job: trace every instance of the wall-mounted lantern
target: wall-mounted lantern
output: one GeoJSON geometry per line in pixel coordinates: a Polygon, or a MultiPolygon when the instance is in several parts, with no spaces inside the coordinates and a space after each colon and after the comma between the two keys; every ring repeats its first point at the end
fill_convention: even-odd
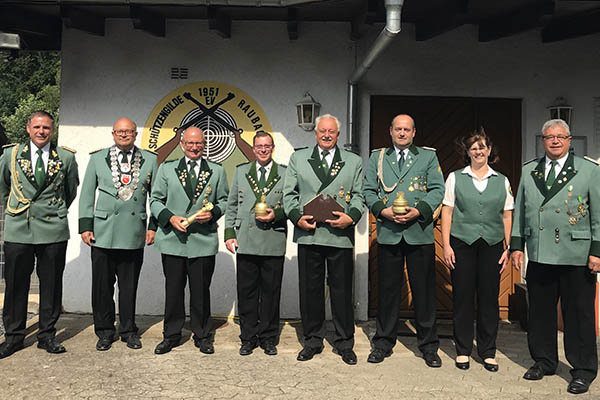
{"type": "Polygon", "coordinates": [[[302,129],[306,131],[310,131],[314,130],[316,117],[318,117],[320,112],[321,104],[316,101],[307,91],[302,100],[296,104],[297,110],[298,124],[302,129]]]}
{"type": "Polygon", "coordinates": [[[550,119],[563,119],[570,127],[573,107],[569,105],[564,97],[557,97],[553,103],[553,104],[548,107],[548,109],[550,112],[550,119]]]}

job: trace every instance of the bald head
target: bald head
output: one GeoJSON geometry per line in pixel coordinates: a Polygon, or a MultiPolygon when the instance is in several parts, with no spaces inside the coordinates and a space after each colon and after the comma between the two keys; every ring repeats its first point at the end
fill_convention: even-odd
{"type": "Polygon", "coordinates": [[[198,160],[202,155],[205,146],[205,142],[204,138],[203,131],[197,127],[191,126],[186,129],[183,134],[181,140],[181,146],[185,154],[189,159],[194,160],[198,160]]]}
{"type": "Polygon", "coordinates": [[[112,133],[115,144],[120,150],[124,151],[128,151],[132,149],[137,135],[137,128],[135,123],[131,119],[127,118],[120,118],[114,123],[112,133]]]}
{"type": "Polygon", "coordinates": [[[413,141],[416,131],[414,121],[412,117],[406,114],[399,114],[393,119],[389,129],[392,140],[395,147],[399,149],[404,149],[408,148],[412,145],[413,141]]]}

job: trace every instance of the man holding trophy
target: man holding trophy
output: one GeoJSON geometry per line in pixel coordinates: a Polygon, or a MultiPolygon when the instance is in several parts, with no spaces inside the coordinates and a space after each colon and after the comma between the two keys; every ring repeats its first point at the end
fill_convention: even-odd
{"type": "Polygon", "coordinates": [[[286,246],[286,218],[283,211],[282,192],[286,168],[273,161],[272,154],[275,146],[271,134],[259,131],[253,138],[253,151],[257,161],[242,164],[237,166],[229,195],[225,220],[225,239],[226,247],[232,254],[236,254],[237,291],[242,345],[239,351],[240,355],[250,355],[259,344],[267,355],[277,355],[276,343],[279,332],[279,310],[284,261],[286,246]]]}
{"type": "Polygon", "coordinates": [[[434,149],[414,146],[413,141],[416,131],[413,120],[409,115],[401,114],[394,118],[389,130],[394,147],[374,150],[368,162],[364,187],[364,195],[367,206],[377,219],[378,295],[376,333],[373,339],[373,347],[367,362],[379,363],[391,354],[396,342],[405,259],[415,308],[418,346],[428,367],[441,367],[441,360],[437,353],[440,344],[436,333],[435,260],[433,225],[433,213],[441,203],[444,193],[444,180],[434,149]]]}
{"type": "Polygon", "coordinates": [[[177,160],[165,161],[159,167],[156,178],[153,183],[150,207],[152,214],[158,221],[159,229],[156,234],[156,245],[161,253],[166,292],[163,340],[155,349],[155,354],[165,354],[179,344],[185,318],[184,291],[188,278],[190,289],[190,312],[194,343],[204,354],[214,354],[209,322],[210,312],[210,285],[215,265],[215,256],[218,251],[217,221],[225,210],[228,193],[225,171],[221,165],[211,162],[202,157],[206,142],[202,130],[193,126],[184,130],[180,144],[185,156],[177,160]]]}

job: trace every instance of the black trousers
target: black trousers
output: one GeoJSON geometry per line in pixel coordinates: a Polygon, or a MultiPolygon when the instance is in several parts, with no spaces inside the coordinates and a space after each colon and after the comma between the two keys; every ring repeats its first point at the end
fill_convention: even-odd
{"type": "Polygon", "coordinates": [[[437,351],[439,347],[439,341],[436,331],[436,297],[435,252],[433,244],[417,245],[409,245],[403,240],[395,245],[388,245],[378,244],[378,300],[376,324],[376,333],[373,339],[374,347],[387,351],[391,350],[395,345],[397,337],[401,296],[401,289],[404,278],[404,266],[406,261],[415,313],[418,347],[421,352],[437,351]]]}
{"type": "Polygon", "coordinates": [[[237,253],[237,291],[241,333],[240,338],[242,342],[262,340],[274,340],[279,332],[281,286],[283,274],[284,256],[262,256],[242,254],[237,253]]]}
{"type": "Polygon", "coordinates": [[[566,357],[572,367],[571,374],[574,378],[583,378],[589,381],[594,380],[597,374],[598,364],[595,330],[595,307],[596,275],[590,273],[586,266],[551,265],[534,262],[529,262],[527,268],[527,282],[529,301],[528,343],[531,356],[537,365],[547,372],[554,372],[558,364],[557,339],[557,302],[560,297],[564,326],[564,346],[566,357]]]}
{"type": "Polygon", "coordinates": [[[100,338],[113,338],[115,331],[115,305],[113,300],[115,283],[118,278],[119,296],[119,336],[126,337],[139,331],[135,323],[136,297],[140,273],[143,261],[144,249],[105,249],[92,246],[91,252],[92,268],[92,304],[95,334],[100,338]]]}
{"type": "Polygon", "coordinates": [[[166,291],[164,325],[163,334],[164,338],[174,341],[180,340],[185,318],[184,292],[188,279],[190,287],[190,316],[191,328],[195,339],[208,339],[210,335],[210,285],[215,265],[215,256],[191,258],[162,254],[162,262],[165,279],[165,293],[166,291]]]}
{"type": "Polygon", "coordinates": [[[504,249],[502,241],[490,247],[481,237],[470,246],[458,238],[451,236],[450,242],[455,254],[455,269],[450,271],[453,289],[453,323],[455,344],[457,355],[471,356],[474,335],[473,324],[474,319],[475,297],[477,298],[477,316],[476,334],[478,355],[483,359],[495,357],[499,315],[499,306],[498,301],[501,265],[497,263],[504,249]]]}
{"type": "Polygon", "coordinates": [[[340,350],[353,348],[354,342],[354,313],[352,300],[353,278],[354,267],[353,262],[353,249],[316,245],[298,245],[299,287],[300,309],[304,334],[304,346],[321,347],[323,343],[324,333],[325,309],[324,287],[325,281],[325,271],[327,271],[327,282],[329,287],[333,322],[335,328],[333,346],[340,350]]]}
{"type": "Polygon", "coordinates": [[[3,316],[6,342],[13,343],[23,342],[25,336],[28,296],[30,285],[30,278],[35,262],[40,288],[39,321],[38,341],[53,338],[56,333],[55,325],[61,313],[62,301],[62,283],[66,255],[67,241],[55,243],[45,244],[29,244],[5,242],[4,246],[5,256],[5,290],[3,316]]]}

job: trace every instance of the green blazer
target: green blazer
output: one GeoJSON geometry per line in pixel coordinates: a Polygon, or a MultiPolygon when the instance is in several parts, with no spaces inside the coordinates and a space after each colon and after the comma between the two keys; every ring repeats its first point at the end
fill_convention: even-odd
{"type": "Polygon", "coordinates": [[[4,240],[8,242],[32,244],[41,244],[62,242],[69,239],[69,232],[67,216],[69,207],[75,198],[79,181],[77,164],[72,150],[51,145],[47,169],[44,183],[40,187],[36,184],[31,164],[30,149],[30,143],[17,145],[16,170],[12,168],[11,158],[14,145],[6,146],[0,160],[0,200],[6,207],[4,230],[4,240]],[[11,188],[14,173],[18,182],[17,187],[11,188]],[[20,190],[22,197],[17,194],[20,190]]]}
{"type": "MultiPolygon", "coordinates": [[[[95,238],[94,247],[111,249],[137,249],[145,247],[145,239],[147,216],[146,201],[150,194],[152,180],[156,176],[157,168],[156,154],[134,147],[134,157],[137,152],[141,153],[139,182],[131,198],[125,202],[120,198],[115,187],[111,171],[110,148],[100,150],[92,153],[87,167],[80,194],[79,203],[79,233],[92,230],[95,238]],[[96,201],[96,189],[99,194],[96,201]]],[[[148,229],[156,231],[156,221],[152,218],[148,229]]]]}
{"type": "Polygon", "coordinates": [[[328,175],[322,169],[318,146],[296,150],[291,157],[286,172],[283,193],[284,209],[288,217],[295,225],[293,241],[299,244],[310,245],[320,245],[351,249],[354,245],[354,223],[345,229],[334,228],[325,223],[317,223],[316,230],[306,231],[297,226],[297,222],[303,214],[303,206],[319,194],[329,195],[340,204],[355,223],[359,221],[363,212],[364,202],[362,194],[362,159],[354,153],[336,147],[336,151],[328,175]]]}
{"type": "Polygon", "coordinates": [[[524,250],[526,245],[529,260],[545,264],[587,266],[589,255],[600,256],[600,169],[595,162],[569,155],[563,167],[550,189],[545,186],[545,157],[524,164],[516,198],[510,250],[524,250]]]}
{"type": "Polygon", "coordinates": [[[284,178],[286,171],[286,167],[273,162],[264,191],[259,192],[256,162],[241,164],[236,168],[228,198],[227,209],[225,215],[225,241],[233,238],[237,239],[238,247],[237,252],[241,254],[272,256],[285,256],[287,225],[282,202],[283,194],[284,178]],[[256,220],[254,210],[255,204],[260,201],[262,193],[266,194],[266,202],[274,211],[275,216],[274,220],[268,223],[263,223],[256,220]]]}
{"type": "Polygon", "coordinates": [[[217,221],[222,215],[227,203],[228,189],[225,171],[221,165],[202,159],[200,166],[199,180],[196,188],[191,188],[184,157],[180,159],[164,162],[158,168],[157,176],[152,185],[150,207],[152,215],[157,218],[159,227],[155,240],[158,249],[161,253],[191,258],[215,255],[218,251],[217,221]],[[189,216],[202,208],[204,200],[213,204],[212,214],[213,218],[206,224],[193,223],[187,228],[187,232],[181,232],[172,227],[169,221],[170,217],[174,215],[185,217],[189,216]]]}
{"type": "Polygon", "coordinates": [[[367,206],[377,219],[376,226],[378,243],[389,245],[397,244],[403,239],[409,244],[413,245],[430,244],[434,243],[433,226],[433,211],[440,205],[443,198],[445,185],[443,177],[435,151],[432,149],[411,145],[401,171],[398,168],[396,152],[394,147],[374,150],[369,158],[364,185],[364,195],[367,206]],[[403,192],[409,206],[418,209],[421,216],[407,225],[397,224],[379,215],[383,209],[390,206],[397,197],[397,192],[403,192]],[[380,156],[383,156],[381,163],[381,173],[383,184],[378,177],[378,168],[380,156]]]}

